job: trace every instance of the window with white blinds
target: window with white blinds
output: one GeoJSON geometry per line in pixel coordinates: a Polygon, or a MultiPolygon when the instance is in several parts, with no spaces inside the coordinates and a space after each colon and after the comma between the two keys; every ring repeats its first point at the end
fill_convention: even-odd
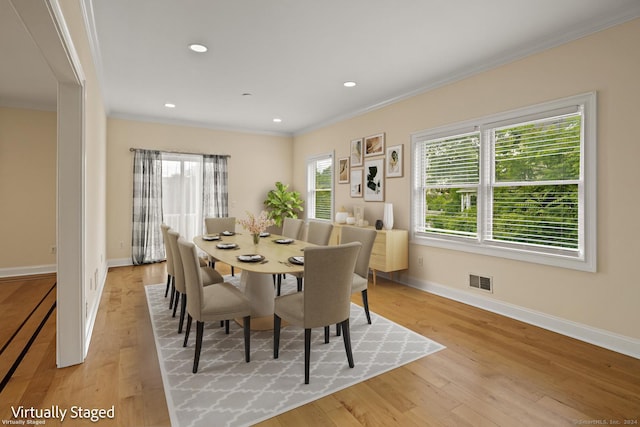
{"type": "Polygon", "coordinates": [[[412,136],[414,158],[413,173],[414,180],[412,221],[414,238],[420,243],[595,272],[595,94],[587,94],[443,128],[417,133],[412,136]]]}
{"type": "Polygon", "coordinates": [[[306,207],[308,219],[332,220],[333,204],[333,154],[323,154],[309,159],[307,163],[307,194],[306,207]]]}

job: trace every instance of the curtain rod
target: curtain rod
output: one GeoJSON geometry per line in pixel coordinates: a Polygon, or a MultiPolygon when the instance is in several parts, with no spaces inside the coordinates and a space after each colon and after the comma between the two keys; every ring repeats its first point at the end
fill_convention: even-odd
{"type": "Polygon", "coordinates": [[[155,150],[136,148],[131,147],[129,152],[133,152],[137,150],[159,151],[163,153],[177,154],[194,155],[215,155],[223,157],[231,157],[231,155],[221,154],[196,153],[188,152],[177,151],[159,150],[155,150]]]}

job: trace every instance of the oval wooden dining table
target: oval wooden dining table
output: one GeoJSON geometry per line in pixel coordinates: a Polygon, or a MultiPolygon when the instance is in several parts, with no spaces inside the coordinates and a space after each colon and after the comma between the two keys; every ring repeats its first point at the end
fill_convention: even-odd
{"type": "Polygon", "coordinates": [[[304,271],[304,266],[290,262],[290,258],[303,256],[304,248],[315,245],[301,240],[294,240],[290,243],[278,243],[278,241],[291,240],[283,236],[271,234],[260,238],[259,243],[255,244],[252,235],[248,233],[238,233],[228,236],[220,233],[217,240],[204,240],[215,236],[208,235],[195,237],[193,241],[201,250],[217,260],[241,270],[240,283],[240,288],[249,299],[251,307],[251,330],[267,330],[273,328],[273,321],[275,290],[272,275],[300,273],[304,271]],[[264,259],[248,261],[240,260],[245,255],[260,255],[264,259]],[[218,247],[233,244],[234,248],[224,248],[218,247]]]}

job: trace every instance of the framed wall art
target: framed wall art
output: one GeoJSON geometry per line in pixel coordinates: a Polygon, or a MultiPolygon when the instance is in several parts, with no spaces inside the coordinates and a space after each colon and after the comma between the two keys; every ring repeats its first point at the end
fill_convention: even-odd
{"type": "Polygon", "coordinates": [[[385,170],[387,178],[398,177],[403,177],[403,144],[394,146],[387,147],[386,152],[386,161],[385,170]]]}
{"type": "Polygon", "coordinates": [[[364,156],[366,157],[382,155],[384,154],[385,137],[384,133],[374,135],[364,138],[364,156]]]}
{"type": "Polygon", "coordinates": [[[363,166],[363,138],[359,138],[361,139],[356,139],[351,141],[350,146],[350,161],[351,167],[358,166],[363,166]]]}
{"type": "Polygon", "coordinates": [[[384,189],[385,185],[384,176],[384,159],[380,158],[381,159],[366,160],[364,168],[364,185],[363,192],[365,201],[384,201],[384,189]]]}
{"type": "Polygon", "coordinates": [[[338,183],[349,183],[349,157],[344,157],[346,158],[340,158],[338,161],[338,183]]]}
{"type": "Polygon", "coordinates": [[[350,172],[350,193],[351,197],[363,197],[362,190],[362,184],[363,170],[361,169],[353,170],[353,168],[350,172]]]}

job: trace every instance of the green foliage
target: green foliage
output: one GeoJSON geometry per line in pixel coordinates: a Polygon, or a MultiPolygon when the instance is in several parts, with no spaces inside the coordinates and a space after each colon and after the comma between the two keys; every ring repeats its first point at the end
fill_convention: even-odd
{"type": "Polygon", "coordinates": [[[274,220],[276,226],[281,227],[285,218],[297,218],[299,212],[303,211],[303,201],[298,191],[288,191],[288,185],[285,185],[280,182],[276,182],[275,185],[276,188],[269,191],[266,198],[263,203],[267,209],[269,216],[269,218],[274,220]]]}

